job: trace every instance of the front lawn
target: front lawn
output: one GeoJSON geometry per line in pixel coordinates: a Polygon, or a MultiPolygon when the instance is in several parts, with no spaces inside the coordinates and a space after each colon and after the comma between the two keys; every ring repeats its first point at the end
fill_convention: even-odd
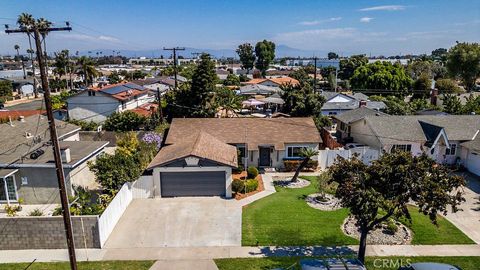
{"type": "MultiPolygon", "coordinates": [[[[143,270],[147,270],[153,265],[154,261],[101,261],[97,262],[78,262],[77,264],[79,270],[143,270]]],[[[34,262],[27,270],[67,270],[71,268],[69,262],[56,262],[52,263],[34,262]]],[[[5,264],[0,264],[0,270],[11,270],[26,269],[29,263],[9,263],[5,264]]]]}
{"type": "MultiPolygon", "coordinates": [[[[376,269],[387,270],[397,270],[399,264],[406,264],[416,262],[432,262],[445,263],[458,266],[465,270],[473,270],[478,269],[478,265],[480,265],[480,257],[366,257],[366,267],[370,270],[376,269]]],[[[270,257],[266,258],[248,258],[226,259],[216,259],[215,262],[220,270],[234,270],[238,269],[251,270],[263,270],[281,267],[286,268],[295,264],[296,264],[296,267],[290,269],[299,269],[298,262],[303,258],[295,257],[270,257]]]]}
{"type": "Polygon", "coordinates": [[[315,182],[317,177],[301,177],[314,182],[310,186],[299,189],[278,188],[276,193],[264,198],[244,207],[242,217],[242,245],[250,246],[259,245],[286,245],[290,246],[299,245],[323,245],[327,246],[353,244],[357,244],[358,241],[343,234],[340,227],[344,219],[347,217],[348,211],[344,209],[328,212],[320,211],[312,208],[307,205],[304,199],[305,196],[316,192],[315,182]]]}
{"type": "MultiPolygon", "coordinates": [[[[317,176],[301,176],[313,183],[309,186],[301,189],[276,188],[278,192],[244,207],[242,215],[242,245],[248,246],[261,245],[285,245],[289,246],[310,245],[319,245],[328,246],[358,244],[357,240],[343,234],[340,228],[349,211],[345,209],[334,211],[322,211],[309,207],[304,200],[305,196],[317,192],[316,187],[317,176]]],[[[475,243],[447,220],[439,215],[438,219],[439,227],[433,226],[428,217],[418,212],[415,207],[411,207],[412,224],[405,223],[414,233],[412,244],[473,244],[475,243]]]]}

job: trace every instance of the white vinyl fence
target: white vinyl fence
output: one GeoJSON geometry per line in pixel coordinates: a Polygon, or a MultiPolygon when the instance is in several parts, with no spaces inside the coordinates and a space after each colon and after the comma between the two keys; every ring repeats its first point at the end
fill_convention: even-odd
{"type": "Polygon", "coordinates": [[[133,199],[154,198],[154,184],[152,176],[141,176],[137,181],[130,183],[125,183],[105,210],[98,219],[98,226],[100,242],[101,247],[103,247],[109,236],[115,227],[117,223],[133,199]]]}
{"type": "Polygon", "coordinates": [[[98,221],[98,228],[99,230],[100,244],[102,248],[113,230],[117,223],[132,200],[133,199],[131,187],[132,183],[125,183],[105,210],[100,217],[98,221]]]}
{"type": "Polygon", "coordinates": [[[134,199],[149,198],[153,198],[154,196],[154,185],[153,176],[149,175],[151,176],[141,176],[137,181],[133,182],[132,187],[132,191],[133,197],[134,199]]]}
{"type": "Polygon", "coordinates": [[[379,151],[377,150],[366,147],[354,149],[340,149],[332,150],[330,149],[320,150],[318,159],[320,168],[325,169],[332,165],[339,156],[348,159],[352,158],[356,153],[360,159],[366,164],[368,164],[372,161],[378,159],[379,155],[379,151]]]}

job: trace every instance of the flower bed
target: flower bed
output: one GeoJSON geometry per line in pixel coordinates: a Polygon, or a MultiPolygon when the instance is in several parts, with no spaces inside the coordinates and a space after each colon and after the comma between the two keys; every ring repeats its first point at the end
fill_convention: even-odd
{"type": "MultiPolygon", "coordinates": [[[[234,193],[234,196],[236,200],[240,200],[253,195],[264,190],[264,186],[263,181],[261,175],[257,175],[257,177],[255,178],[258,182],[258,185],[256,189],[247,193],[242,193],[238,192],[234,193]]],[[[238,180],[240,179],[245,180],[247,176],[247,173],[244,171],[240,172],[242,173],[233,174],[232,177],[234,180],[238,180]]]]}

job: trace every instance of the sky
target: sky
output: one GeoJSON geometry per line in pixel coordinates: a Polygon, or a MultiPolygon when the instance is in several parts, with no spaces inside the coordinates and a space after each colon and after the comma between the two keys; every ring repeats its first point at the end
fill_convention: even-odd
{"type": "MultiPolygon", "coordinates": [[[[51,52],[63,49],[86,51],[100,49],[127,50],[144,50],[159,49],[165,46],[181,46],[202,49],[233,49],[243,42],[255,43],[264,39],[271,40],[280,45],[322,53],[330,51],[343,55],[362,53],[369,55],[396,55],[428,53],[439,47],[450,48],[456,41],[480,42],[480,0],[400,0],[396,1],[378,0],[236,0],[177,0],[173,1],[121,0],[83,1],[61,0],[40,1],[36,0],[0,0],[0,23],[15,26],[16,18],[23,12],[31,13],[36,18],[43,17],[61,27],[67,21],[71,22],[74,31],[50,33],[47,40],[47,50],[51,52]]],[[[27,35],[17,34],[6,35],[2,29],[0,33],[0,54],[14,54],[14,44],[19,44],[22,49],[27,47],[27,35]]]]}

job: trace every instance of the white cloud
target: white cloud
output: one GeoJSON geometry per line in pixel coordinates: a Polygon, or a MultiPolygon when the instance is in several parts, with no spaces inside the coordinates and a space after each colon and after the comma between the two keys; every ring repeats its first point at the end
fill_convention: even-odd
{"type": "Polygon", "coordinates": [[[309,26],[318,25],[324,23],[336,21],[338,21],[342,19],[342,17],[334,17],[330,18],[322,20],[304,21],[303,21],[299,23],[300,25],[309,26]]]}
{"type": "Polygon", "coordinates": [[[365,8],[360,9],[359,11],[398,11],[406,9],[406,6],[400,5],[384,5],[382,6],[376,6],[365,8]]]}
{"type": "Polygon", "coordinates": [[[368,23],[374,19],[375,18],[369,17],[362,17],[360,20],[360,22],[364,23],[368,23]]]}

